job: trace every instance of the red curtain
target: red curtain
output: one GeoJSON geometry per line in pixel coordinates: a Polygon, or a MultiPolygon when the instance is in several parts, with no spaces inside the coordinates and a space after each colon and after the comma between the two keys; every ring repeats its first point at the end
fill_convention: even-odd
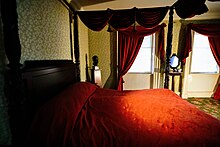
{"type": "Polygon", "coordinates": [[[210,47],[214,56],[215,59],[219,66],[220,68],[220,37],[208,37],[210,45],[210,47]]]}
{"type": "Polygon", "coordinates": [[[181,53],[181,58],[184,63],[189,55],[189,53],[192,49],[192,43],[191,30],[193,30],[199,33],[208,37],[210,45],[210,47],[216,60],[218,63],[219,65],[219,62],[218,62],[220,58],[219,59],[220,49],[220,30],[220,24],[188,24],[187,29],[186,40],[186,44],[185,51],[184,49],[181,53]]]}
{"type": "Polygon", "coordinates": [[[119,10],[111,10],[111,9],[96,11],[80,11],[76,12],[80,18],[83,23],[90,29],[95,31],[99,31],[103,29],[107,24],[111,25],[115,30],[121,31],[125,30],[130,27],[130,26],[136,22],[142,26],[151,28],[159,24],[165,17],[169,9],[169,7],[158,7],[154,8],[144,8],[140,9],[136,8],[119,10]]]}
{"type": "Polygon", "coordinates": [[[167,25],[163,24],[152,28],[145,28],[140,26],[134,27],[129,27],[127,30],[123,31],[119,31],[118,39],[119,45],[119,52],[118,50],[119,55],[118,74],[118,90],[123,90],[123,76],[127,73],[134,61],[138,53],[144,38],[144,36],[146,36],[154,33],[159,31],[159,38],[158,43],[159,41],[158,49],[157,53],[159,54],[160,52],[160,58],[163,62],[164,60],[164,53],[165,55],[164,46],[164,27],[167,25]]]}
{"type": "MultiPolygon", "coordinates": [[[[189,55],[189,53],[192,49],[191,34],[191,30],[193,30],[203,35],[207,36],[209,41],[210,47],[218,65],[220,66],[220,24],[189,24],[187,29],[186,42],[186,51],[185,49],[182,53],[182,59],[184,63],[189,55]]],[[[220,87],[219,85],[215,93],[214,94],[214,98],[216,99],[220,99],[220,87]]]]}
{"type": "MultiPolygon", "coordinates": [[[[216,59],[217,62],[220,68],[220,37],[208,37],[211,49],[215,59],[216,59]]],[[[217,83],[217,85],[214,94],[214,99],[219,100],[220,100],[220,84],[217,83]]]]}

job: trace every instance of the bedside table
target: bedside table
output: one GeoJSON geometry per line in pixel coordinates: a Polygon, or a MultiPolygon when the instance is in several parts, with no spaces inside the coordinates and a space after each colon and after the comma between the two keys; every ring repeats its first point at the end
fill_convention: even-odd
{"type": "Polygon", "coordinates": [[[172,81],[171,90],[175,92],[175,76],[179,76],[179,81],[180,79],[179,84],[179,89],[180,95],[181,97],[182,89],[182,72],[175,72],[171,71],[170,70],[169,75],[172,76],[172,81]]]}

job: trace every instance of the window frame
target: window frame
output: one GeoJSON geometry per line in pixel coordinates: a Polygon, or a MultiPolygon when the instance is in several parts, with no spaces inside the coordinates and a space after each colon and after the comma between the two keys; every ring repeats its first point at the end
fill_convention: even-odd
{"type": "MultiPolygon", "coordinates": [[[[202,35],[196,32],[194,30],[192,34],[193,35],[193,39],[192,48],[190,60],[190,68],[189,73],[192,74],[219,74],[219,68],[218,64],[216,64],[217,66],[217,71],[215,72],[193,72],[192,69],[193,56],[194,50],[193,52],[194,48],[194,38],[195,34],[197,34],[202,35]]],[[[211,48],[210,49],[211,51],[211,48]]]]}
{"type": "Polygon", "coordinates": [[[156,46],[155,33],[153,33],[153,34],[145,36],[143,37],[152,36],[151,39],[151,54],[150,58],[151,56],[150,62],[151,60],[151,68],[150,72],[146,71],[148,72],[134,71],[128,71],[131,69],[128,70],[127,74],[153,74],[154,72],[154,65],[155,51],[156,46]]]}

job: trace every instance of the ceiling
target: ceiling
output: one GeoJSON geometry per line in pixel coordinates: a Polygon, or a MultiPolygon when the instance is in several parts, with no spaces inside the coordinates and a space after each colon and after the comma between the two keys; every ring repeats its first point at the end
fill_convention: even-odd
{"type": "MultiPolygon", "coordinates": [[[[178,0],[72,0],[71,3],[75,8],[82,10],[106,10],[107,8],[116,9],[129,9],[134,7],[141,8],[157,7],[166,6],[171,6],[178,0]]],[[[209,10],[207,13],[191,18],[189,19],[220,19],[220,1],[212,2],[206,0],[206,2],[205,2],[209,10]]],[[[179,19],[179,17],[178,16],[174,14],[174,19],[179,19]]]]}

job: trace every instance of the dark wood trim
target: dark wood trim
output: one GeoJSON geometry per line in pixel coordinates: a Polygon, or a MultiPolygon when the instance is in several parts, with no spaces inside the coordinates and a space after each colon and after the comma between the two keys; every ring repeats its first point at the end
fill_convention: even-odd
{"type": "Polygon", "coordinates": [[[75,60],[77,72],[77,77],[80,82],[80,61],[79,56],[80,58],[79,45],[79,41],[78,26],[78,18],[77,14],[74,14],[73,18],[74,16],[74,50],[75,60]]]}
{"type": "Polygon", "coordinates": [[[172,72],[174,71],[170,72],[169,74],[172,78],[171,85],[171,90],[175,92],[175,77],[178,76],[179,76],[179,83],[178,92],[180,92],[180,97],[182,92],[181,90],[182,88],[182,72],[172,72]]]}
{"type": "Polygon", "coordinates": [[[73,21],[73,13],[72,15],[71,11],[69,11],[69,21],[70,35],[70,48],[71,58],[73,61],[73,31],[72,33],[73,28],[72,23],[73,23],[72,19],[73,21]]]}
{"type": "Polygon", "coordinates": [[[15,69],[19,69],[21,65],[20,62],[21,52],[21,48],[20,41],[18,33],[18,22],[17,7],[16,0],[1,0],[1,14],[3,26],[4,38],[4,44],[5,52],[9,62],[8,66],[12,69],[15,70],[15,69]]]}
{"type": "Polygon", "coordinates": [[[166,56],[165,74],[165,77],[164,88],[169,88],[169,79],[170,63],[170,58],[172,50],[172,45],[173,29],[173,16],[174,10],[173,5],[171,8],[170,6],[169,19],[168,27],[167,40],[166,56]]]}
{"type": "Polygon", "coordinates": [[[65,7],[74,13],[76,12],[75,8],[70,5],[66,0],[59,0],[65,7]]]}

